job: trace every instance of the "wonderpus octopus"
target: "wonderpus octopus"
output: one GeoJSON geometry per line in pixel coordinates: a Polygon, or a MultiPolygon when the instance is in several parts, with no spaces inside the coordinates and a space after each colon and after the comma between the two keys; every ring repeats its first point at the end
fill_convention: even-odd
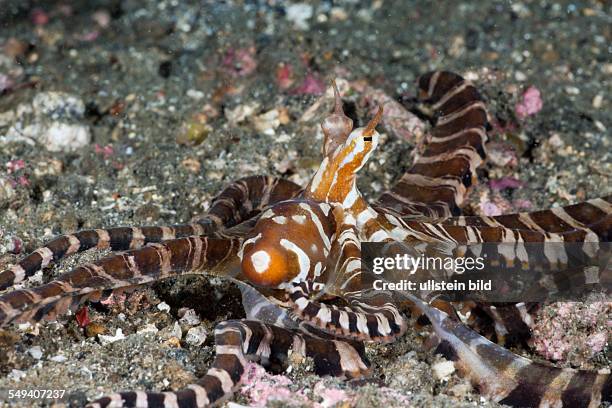
{"type": "MultiPolygon", "coordinates": [[[[455,244],[515,242],[608,242],[612,228],[612,196],[551,210],[489,217],[460,216],[469,188],[477,181],[476,170],[485,160],[488,124],[484,101],[472,83],[451,72],[431,72],[419,78],[415,106],[432,124],[425,147],[399,181],[371,205],[366,201],[356,186],[357,174],[376,150],[380,135],[375,129],[382,116],[382,107],[365,127],[353,129],[353,121],[344,114],[341,97],[335,88],[335,109],[321,124],[324,136],[323,160],[306,187],[272,176],[249,176],[233,182],[215,198],[206,214],[193,224],[158,227],[127,227],[87,230],[56,238],[0,274],[0,290],[9,290],[0,297],[0,327],[15,322],[51,320],[88,300],[97,301],[115,292],[184,274],[208,274],[234,280],[242,291],[246,319],[225,321],[217,325],[214,333],[216,358],[205,375],[182,390],[165,392],[129,391],[115,393],[90,403],[88,407],[206,407],[228,399],[239,388],[249,359],[267,367],[286,363],[290,353],[312,358],[315,374],[354,378],[367,376],[370,370],[363,342],[393,342],[407,331],[406,310],[428,321],[433,327],[431,343],[486,397],[510,406],[595,407],[610,400],[612,385],[609,370],[592,371],[560,368],[528,360],[485,338],[457,316],[450,302],[429,302],[413,295],[368,289],[364,280],[368,272],[361,265],[361,242],[400,242],[410,246],[425,242],[451,242],[455,244]],[[63,257],[92,248],[125,251],[73,269],[46,284],[29,289],[9,289],[63,257]]],[[[525,336],[533,322],[525,303],[491,305],[473,304],[473,309],[488,314],[500,340],[514,333],[525,336]]]]}

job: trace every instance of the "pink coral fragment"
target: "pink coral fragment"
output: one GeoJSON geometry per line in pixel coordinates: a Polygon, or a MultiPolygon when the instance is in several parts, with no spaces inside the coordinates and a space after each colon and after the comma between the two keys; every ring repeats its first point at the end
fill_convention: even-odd
{"type": "Polygon", "coordinates": [[[104,159],[108,159],[110,157],[114,154],[114,150],[112,146],[113,145],[100,146],[99,144],[95,144],[94,146],[94,150],[96,154],[100,154],[104,156],[104,159]]]}
{"type": "Polygon", "coordinates": [[[94,41],[99,37],[100,33],[98,30],[92,30],[84,33],[78,36],[77,37],[78,40],[85,42],[90,42],[94,41]]]}
{"type": "Polygon", "coordinates": [[[370,115],[374,115],[380,106],[384,108],[382,122],[382,126],[389,132],[398,138],[413,142],[418,142],[422,137],[424,133],[425,125],[417,116],[407,110],[400,103],[380,89],[365,86],[363,89],[364,96],[363,101],[366,105],[370,115]]]}
{"type": "Polygon", "coordinates": [[[541,355],[548,359],[560,361],[568,361],[576,365],[581,365],[587,360],[603,350],[610,339],[610,333],[604,326],[612,309],[612,303],[603,301],[596,301],[588,304],[581,302],[559,302],[546,306],[544,310],[540,312],[533,329],[533,336],[530,342],[531,346],[541,355]],[[548,317],[552,315],[557,315],[554,319],[548,317]]]}
{"type": "Polygon", "coordinates": [[[487,153],[489,157],[488,161],[499,167],[516,167],[519,162],[515,149],[510,145],[506,143],[502,142],[491,142],[487,144],[487,153]]]}
{"type": "Polygon", "coordinates": [[[285,63],[280,63],[277,68],[276,73],[276,82],[278,87],[283,90],[287,89],[294,83],[293,72],[293,68],[291,64],[285,63]]]}
{"type": "Polygon", "coordinates": [[[257,64],[255,57],[256,50],[254,46],[237,49],[232,49],[228,50],[222,60],[221,64],[231,76],[238,77],[244,77],[249,75],[255,71],[257,64]]]}
{"type": "Polygon", "coordinates": [[[591,348],[592,352],[595,353],[599,352],[603,350],[607,343],[608,339],[607,333],[603,332],[599,332],[592,335],[587,338],[586,342],[587,346],[591,348]]]}
{"type": "Polygon", "coordinates": [[[524,119],[529,116],[533,115],[539,112],[542,108],[543,104],[540,91],[534,86],[530,86],[523,94],[520,101],[516,104],[515,109],[516,114],[519,119],[524,119]]]}
{"type": "Polygon", "coordinates": [[[32,23],[37,26],[46,25],[49,21],[49,17],[47,13],[43,10],[40,8],[36,8],[34,9],[33,9],[30,15],[32,23]]]}
{"type": "Polygon", "coordinates": [[[95,12],[94,12],[91,17],[93,21],[94,21],[102,28],[106,28],[110,24],[111,18],[110,14],[108,11],[104,10],[99,10],[95,12]]]}
{"type": "Polygon", "coordinates": [[[18,184],[22,186],[26,186],[30,185],[30,183],[27,177],[23,175],[22,175],[18,177],[17,182],[18,184]]]}
{"type": "Polygon", "coordinates": [[[351,401],[352,399],[344,390],[337,388],[329,388],[321,381],[314,385],[314,393],[322,399],[322,400],[314,406],[324,408],[329,408],[337,406],[342,402],[351,401]]]}
{"type": "Polygon", "coordinates": [[[3,91],[9,90],[14,86],[14,82],[9,76],[0,73],[0,93],[5,92],[3,91]]]}
{"type": "Polygon", "coordinates": [[[505,177],[498,179],[493,179],[489,181],[489,185],[493,190],[516,189],[521,187],[525,184],[521,181],[512,177],[505,177]]]}
{"type": "Polygon", "coordinates": [[[480,204],[480,209],[483,215],[488,216],[495,216],[502,215],[502,212],[500,208],[494,203],[490,201],[487,201],[480,204]]]}
{"type": "Polygon", "coordinates": [[[17,171],[22,169],[25,168],[25,161],[22,159],[17,159],[15,160],[10,160],[10,161],[6,163],[7,172],[10,174],[17,171]]]}
{"type": "Polygon", "coordinates": [[[301,95],[320,95],[324,93],[326,89],[326,87],[322,80],[313,74],[312,73],[308,73],[301,84],[293,90],[292,94],[301,95]]]}
{"type": "Polygon", "coordinates": [[[517,199],[512,201],[512,205],[518,210],[528,210],[533,208],[533,204],[530,200],[524,199],[517,199]]]}
{"type": "Polygon", "coordinates": [[[302,396],[297,395],[287,387],[293,383],[290,379],[282,375],[274,375],[267,373],[265,369],[257,364],[251,362],[247,365],[243,379],[243,386],[240,391],[247,396],[251,400],[249,406],[256,407],[264,407],[270,404],[270,402],[275,400],[286,401],[295,401],[296,397],[302,399],[302,396]]]}
{"type": "Polygon", "coordinates": [[[22,253],[21,252],[23,248],[23,242],[20,238],[16,237],[12,237],[10,244],[7,246],[7,250],[11,253],[16,254],[22,253]]]}
{"type": "Polygon", "coordinates": [[[124,293],[118,294],[113,293],[107,298],[101,301],[100,303],[106,306],[110,306],[117,305],[124,303],[126,299],[126,295],[124,293]]]}

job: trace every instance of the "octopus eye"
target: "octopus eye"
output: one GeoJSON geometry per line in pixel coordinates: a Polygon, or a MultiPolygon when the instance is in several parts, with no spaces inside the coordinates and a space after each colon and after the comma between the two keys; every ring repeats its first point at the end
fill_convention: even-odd
{"type": "Polygon", "coordinates": [[[376,114],[365,127],[362,133],[364,141],[368,141],[371,142],[372,140],[372,136],[378,123],[381,121],[383,113],[383,107],[381,106],[380,105],[376,114]]]}

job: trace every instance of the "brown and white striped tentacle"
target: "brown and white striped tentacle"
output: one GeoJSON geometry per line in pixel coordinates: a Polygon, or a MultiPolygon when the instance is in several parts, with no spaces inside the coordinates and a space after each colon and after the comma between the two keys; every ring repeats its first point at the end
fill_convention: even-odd
{"type": "Polygon", "coordinates": [[[544,233],[560,233],[574,231],[582,231],[586,233],[585,240],[608,242],[612,239],[610,232],[612,228],[612,195],[593,199],[572,205],[528,213],[526,212],[489,217],[469,216],[462,216],[450,218],[441,223],[445,225],[480,227],[502,227],[520,230],[529,230],[544,233]]]}
{"type": "Polygon", "coordinates": [[[233,182],[228,186],[212,201],[211,206],[203,220],[211,219],[221,228],[226,228],[234,226],[260,213],[272,204],[291,199],[299,195],[302,190],[300,186],[288,180],[276,177],[261,175],[241,178],[233,182]]]}
{"type": "MultiPolygon", "coordinates": [[[[55,238],[44,246],[38,249],[7,270],[0,272],[0,291],[10,287],[33,275],[38,271],[67,256],[93,248],[116,251],[140,248],[144,245],[194,235],[203,235],[212,236],[228,227],[232,227],[257,214],[271,204],[293,197],[300,193],[300,187],[290,181],[268,176],[252,176],[235,181],[223,190],[213,201],[207,214],[194,223],[190,224],[169,226],[123,227],[104,229],[85,230],[55,238]]],[[[220,237],[230,234],[219,233],[220,237]]],[[[233,236],[240,235],[233,232],[233,236]]]]}
{"type": "Polygon", "coordinates": [[[214,239],[197,236],[193,236],[167,241],[107,257],[94,263],[84,265],[62,275],[58,279],[32,289],[15,290],[0,296],[0,327],[14,321],[38,321],[42,319],[52,319],[91,297],[97,297],[103,291],[108,291],[131,287],[186,273],[200,273],[204,272],[222,274],[231,269],[230,265],[238,262],[237,253],[240,243],[239,239],[231,240],[214,239]]]}
{"type": "Polygon", "coordinates": [[[382,216],[393,225],[393,229],[373,228],[367,238],[371,241],[379,242],[391,239],[397,241],[411,242],[415,240],[422,242],[446,242],[451,244],[508,243],[540,243],[561,242],[589,243],[606,242],[612,226],[612,217],[603,214],[596,220],[592,220],[590,224],[579,226],[578,220],[572,221],[573,227],[566,224],[559,226],[549,225],[541,228],[534,224],[529,228],[522,225],[506,227],[500,223],[488,225],[450,225],[399,218],[383,211],[382,216]]]}
{"type": "Polygon", "coordinates": [[[518,303],[499,303],[495,304],[485,303],[480,303],[466,306],[462,312],[468,326],[498,344],[509,346],[514,345],[527,345],[532,333],[532,329],[535,324],[535,320],[534,316],[537,312],[539,308],[538,303],[526,302],[520,302],[518,303]]]}
{"type": "Polygon", "coordinates": [[[241,320],[220,323],[215,330],[216,356],[211,368],[207,371],[206,375],[196,382],[177,392],[154,393],[129,391],[114,394],[99,399],[89,404],[88,408],[119,407],[129,407],[198,408],[216,405],[229,398],[240,385],[246,366],[247,359],[257,361],[266,366],[273,364],[285,365],[290,353],[313,359],[315,373],[322,376],[327,375],[349,378],[358,378],[369,372],[365,351],[361,343],[322,339],[303,333],[298,333],[279,327],[255,321],[241,320]]]}
{"type": "Polygon", "coordinates": [[[434,127],[422,154],[418,154],[411,168],[405,173],[394,187],[382,194],[375,207],[383,207],[398,215],[407,216],[412,218],[443,219],[459,214],[468,190],[476,181],[476,168],[481,165],[486,156],[484,145],[487,140],[486,130],[488,126],[487,114],[483,100],[476,88],[468,81],[454,73],[442,71],[429,73],[420,77],[418,84],[419,91],[418,98],[420,110],[431,120],[434,127]]]}
{"type": "Polygon", "coordinates": [[[552,367],[521,357],[498,345],[489,341],[439,309],[431,307],[412,295],[405,294],[421,312],[427,316],[434,329],[437,347],[436,352],[453,362],[460,374],[465,376],[479,389],[480,393],[500,403],[518,407],[586,407],[593,408],[612,402],[612,380],[609,369],[594,371],[552,367]]]}
{"type": "Polygon", "coordinates": [[[43,247],[39,248],[9,269],[0,273],[0,290],[5,289],[33,275],[38,271],[67,256],[93,248],[102,249],[109,249],[113,251],[133,249],[139,248],[149,243],[153,243],[185,236],[204,234],[208,232],[202,224],[192,224],[184,225],[157,227],[123,227],[104,229],[86,230],[67,235],[63,235],[52,240],[43,247]]]}
{"type": "Polygon", "coordinates": [[[242,295],[242,302],[245,312],[247,320],[255,320],[263,323],[270,324],[288,329],[299,329],[299,324],[298,320],[291,312],[289,308],[280,300],[273,296],[266,296],[255,288],[248,284],[239,280],[233,279],[234,283],[238,285],[242,295]]]}
{"type": "Polygon", "coordinates": [[[316,293],[316,289],[322,289],[322,285],[311,284],[306,282],[300,283],[290,283],[284,286],[290,303],[293,307],[293,311],[298,317],[324,332],[329,333],[342,338],[363,341],[370,341],[388,343],[393,341],[407,330],[405,320],[393,303],[389,303],[373,306],[355,300],[348,306],[329,305],[315,300],[310,300],[310,295],[316,293]]]}
{"type": "Polygon", "coordinates": [[[327,261],[322,275],[314,281],[324,283],[326,292],[331,294],[343,296],[347,294],[356,293],[362,290],[361,279],[361,246],[358,228],[356,224],[356,219],[351,215],[345,212],[340,208],[335,208],[334,213],[336,220],[336,230],[327,261]]]}
{"type": "MultiPolygon", "coordinates": [[[[383,213],[369,221],[369,239],[373,241],[383,241],[394,240],[409,243],[416,241],[420,243],[427,242],[449,244],[454,256],[464,256],[466,244],[492,243],[487,249],[497,248],[494,252],[487,251],[487,264],[530,271],[533,275],[531,289],[541,297],[546,293],[554,293],[559,287],[578,284],[583,285],[587,279],[592,283],[594,278],[592,265],[594,261],[609,259],[609,249],[605,246],[597,246],[597,238],[603,239],[609,234],[610,222],[609,217],[599,217],[598,222],[589,225],[589,229],[596,232],[590,234],[584,229],[568,229],[559,233],[523,229],[519,230],[500,226],[470,226],[433,224],[414,220],[402,220],[392,215],[383,213]],[[378,222],[382,216],[395,226],[393,229],[383,228],[381,224],[376,229],[371,220],[378,222]],[[567,248],[563,245],[529,245],[535,243],[581,243],[587,241],[582,247],[574,245],[567,248]],[[555,274],[538,275],[542,269],[555,274]],[[566,254],[566,249],[572,250],[571,255],[566,254]]],[[[467,321],[482,333],[494,334],[497,341],[501,343],[526,341],[530,335],[530,328],[533,323],[531,314],[533,310],[527,303],[497,305],[474,305],[463,309],[463,315],[470,317],[467,321]]],[[[478,245],[470,245],[470,251],[480,251],[482,247],[478,245]]],[[[476,257],[483,253],[474,253],[476,257]]]]}

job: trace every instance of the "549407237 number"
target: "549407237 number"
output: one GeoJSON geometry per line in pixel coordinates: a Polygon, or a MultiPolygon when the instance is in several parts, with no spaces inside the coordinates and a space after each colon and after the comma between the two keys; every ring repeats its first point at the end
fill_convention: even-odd
{"type": "Polygon", "coordinates": [[[21,399],[59,399],[63,398],[66,390],[62,389],[8,389],[7,394],[8,400],[21,399]]]}

